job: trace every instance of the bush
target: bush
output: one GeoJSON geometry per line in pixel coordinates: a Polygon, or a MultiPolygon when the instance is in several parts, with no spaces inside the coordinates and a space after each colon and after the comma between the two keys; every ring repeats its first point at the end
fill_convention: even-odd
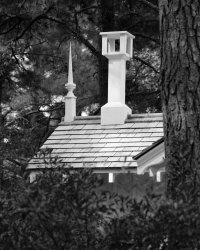
{"type": "Polygon", "coordinates": [[[0,214],[0,249],[21,249],[52,249],[97,249],[101,240],[100,227],[99,223],[102,218],[102,214],[98,205],[99,199],[95,192],[95,187],[99,186],[99,182],[94,175],[87,171],[75,171],[71,173],[67,170],[62,170],[46,171],[46,173],[40,175],[34,183],[30,183],[26,182],[22,185],[11,192],[6,194],[2,192],[0,202],[1,211],[0,214]]]}
{"type": "Polygon", "coordinates": [[[139,203],[132,201],[130,214],[121,218],[115,218],[113,219],[107,234],[107,241],[110,245],[109,249],[138,250],[144,249],[153,250],[157,249],[162,250],[166,249],[171,250],[176,250],[185,249],[189,250],[200,249],[200,208],[198,204],[183,203],[182,201],[176,202],[166,199],[162,197],[161,199],[152,201],[144,200],[139,203]]]}
{"type": "Polygon", "coordinates": [[[9,250],[35,250],[45,250],[49,249],[54,250],[62,250],[66,249],[73,250],[93,250],[97,249],[106,250],[116,250],[167,249],[171,250],[182,249],[200,249],[200,209],[198,204],[193,202],[174,201],[161,196],[149,196],[139,202],[135,200],[108,192],[104,192],[100,194],[98,188],[101,182],[91,171],[85,170],[79,170],[71,172],[67,169],[53,169],[38,176],[34,183],[30,183],[22,178],[11,179],[11,181],[6,183],[6,188],[0,192],[0,249],[9,250]]]}

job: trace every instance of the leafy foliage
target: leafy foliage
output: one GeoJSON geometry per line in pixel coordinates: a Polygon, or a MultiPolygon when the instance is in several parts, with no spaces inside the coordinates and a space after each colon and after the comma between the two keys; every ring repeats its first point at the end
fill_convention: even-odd
{"type": "Polygon", "coordinates": [[[158,49],[152,49],[147,47],[140,50],[135,50],[135,56],[141,60],[132,60],[128,65],[127,78],[127,82],[126,99],[129,106],[132,107],[132,111],[135,113],[156,112],[161,112],[161,101],[159,85],[159,70],[160,64],[159,53],[158,49]]]}
{"type": "Polygon", "coordinates": [[[162,195],[156,195],[152,194],[140,201],[133,200],[128,197],[120,196],[110,192],[98,192],[102,183],[100,179],[89,170],[71,170],[62,167],[61,163],[55,161],[57,167],[46,170],[40,174],[32,184],[17,175],[8,175],[7,181],[4,185],[0,192],[0,248],[5,250],[20,249],[20,250],[27,249],[71,249],[75,250],[80,249],[126,250],[135,249],[174,249],[199,249],[200,245],[200,217],[199,204],[192,201],[186,203],[182,200],[176,201],[169,199],[162,195]]]}
{"type": "Polygon", "coordinates": [[[9,192],[9,194],[1,194],[1,226],[0,247],[6,249],[15,249],[16,245],[20,249],[96,249],[95,245],[98,245],[98,239],[100,236],[98,226],[98,222],[102,217],[97,204],[98,199],[94,191],[95,186],[100,185],[97,179],[88,172],[84,171],[78,172],[76,171],[70,175],[68,171],[52,171],[44,173],[42,176],[38,176],[37,181],[31,184],[23,182],[21,186],[16,187],[13,192],[9,192]]]}

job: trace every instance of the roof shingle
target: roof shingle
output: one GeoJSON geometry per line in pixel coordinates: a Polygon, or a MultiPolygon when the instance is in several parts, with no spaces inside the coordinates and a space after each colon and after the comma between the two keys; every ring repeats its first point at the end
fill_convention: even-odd
{"type": "MultiPolygon", "coordinates": [[[[135,114],[130,116],[123,125],[114,125],[102,126],[100,123],[100,116],[86,117],[76,117],[74,121],[70,123],[60,123],[59,125],[47,140],[42,147],[42,149],[49,148],[51,149],[51,155],[59,157],[63,163],[72,167],[80,168],[85,167],[91,167],[95,169],[102,168],[108,168],[117,169],[126,167],[127,168],[136,168],[137,166],[136,162],[132,158],[161,138],[163,137],[163,119],[161,113],[148,114],[135,114]]],[[[42,168],[43,164],[41,160],[35,156],[29,163],[28,169],[33,169],[42,168]]]]}

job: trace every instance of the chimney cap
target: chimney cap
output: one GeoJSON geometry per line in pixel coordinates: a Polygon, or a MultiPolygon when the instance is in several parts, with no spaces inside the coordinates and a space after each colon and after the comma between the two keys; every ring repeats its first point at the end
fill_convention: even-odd
{"type": "Polygon", "coordinates": [[[133,38],[134,40],[135,36],[126,31],[114,31],[112,32],[100,32],[100,35],[103,36],[107,36],[108,38],[117,39],[121,37],[119,36],[124,34],[127,35],[129,38],[133,38]]]}
{"type": "Polygon", "coordinates": [[[133,42],[134,36],[128,32],[126,31],[116,31],[112,32],[101,32],[100,35],[102,35],[102,55],[106,56],[109,59],[116,58],[123,58],[126,60],[130,60],[128,59],[132,58],[133,52],[133,42]]]}

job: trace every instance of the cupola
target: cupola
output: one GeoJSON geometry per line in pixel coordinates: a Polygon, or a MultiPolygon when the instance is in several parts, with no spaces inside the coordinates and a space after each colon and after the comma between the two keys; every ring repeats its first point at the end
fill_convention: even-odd
{"type": "Polygon", "coordinates": [[[99,34],[102,36],[102,55],[106,56],[108,59],[108,101],[101,109],[101,125],[105,125],[124,124],[125,121],[128,115],[131,114],[131,110],[125,103],[125,91],[126,69],[126,61],[132,59],[133,49],[133,42],[134,36],[129,33],[130,32],[124,31],[118,31],[116,32],[103,32],[99,34]]]}

